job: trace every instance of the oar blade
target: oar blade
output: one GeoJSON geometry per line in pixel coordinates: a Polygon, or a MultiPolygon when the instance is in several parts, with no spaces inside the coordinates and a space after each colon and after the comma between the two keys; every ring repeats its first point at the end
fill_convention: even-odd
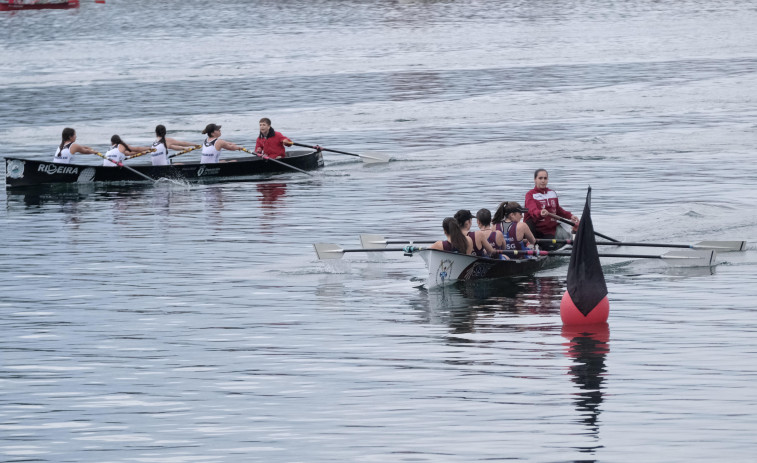
{"type": "Polygon", "coordinates": [[[672,266],[699,267],[703,267],[716,265],[716,252],[713,250],[674,250],[661,255],[663,261],[672,266]]]}
{"type": "Polygon", "coordinates": [[[315,243],[314,246],[318,259],[338,259],[342,258],[344,254],[344,250],[339,246],[335,244],[323,243],[315,243]]]}
{"type": "Polygon", "coordinates": [[[361,234],[360,237],[361,245],[363,249],[382,249],[386,247],[387,243],[385,239],[382,235],[372,234],[361,234]]]}
{"type": "Polygon", "coordinates": [[[714,250],[720,252],[727,252],[744,251],[746,247],[746,241],[703,241],[692,245],[692,249],[703,250],[714,250]]]}
{"type": "Polygon", "coordinates": [[[359,154],[360,157],[364,163],[368,164],[387,163],[390,161],[390,157],[388,156],[377,154],[372,154],[368,155],[364,154],[359,154]]]}

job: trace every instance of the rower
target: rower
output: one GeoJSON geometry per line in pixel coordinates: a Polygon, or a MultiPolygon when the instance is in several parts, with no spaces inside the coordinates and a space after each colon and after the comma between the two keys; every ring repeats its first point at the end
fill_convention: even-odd
{"type": "Polygon", "coordinates": [[[495,250],[487,240],[489,234],[482,231],[470,231],[472,224],[473,214],[468,210],[459,210],[454,217],[457,221],[462,232],[471,238],[474,247],[473,251],[476,256],[491,256],[495,254],[495,250]]]}
{"type": "Polygon", "coordinates": [[[76,131],[72,128],[64,128],[62,132],[62,141],[55,153],[53,161],[54,163],[71,164],[73,160],[73,155],[77,153],[86,154],[96,154],[96,151],[89,147],[75,143],[76,139],[76,131]]]}
{"type": "Polygon", "coordinates": [[[470,237],[465,235],[460,228],[456,219],[452,217],[448,217],[444,219],[442,224],[444,233],[447,239],[443,241],[438,241],[431,245],[429,249],[451,252],[459,252],[460,248],[465,250],[464,254],[469,255],[473,253],[473,243],[470,237]]]}
{"type": "Polygon", "coordinates": [[[113,135],[111,138],[111,149],[105,153],[103,161],[103,167],[115,167],[120,163],[121,163],[128,158],[142,151],[146,151],[150,149],[149,147],[131,147],[124,142],[119,135],[113,135]]]}
{"type": "Polygon", "coordinates": [[[501,210],[505,220],[501,222],[497,225],[501,225],[506,244],[505,250],[527,250],[536,244],[536,240],[528,225],[521,221],[524,213],[527,209],[521,207],[519,203],[515,202],[505,202],[501,210]]]}
{"type": "Polygon", "coordinates": [[[476,215],[477,223],[478,228],[483,232],[488,233],[487,240],[495,250],[501,250],[505,249],[506,243],[505,238],[501,231],[492,228],[491,221],[492,223],[490,210],[483,208],[478,211],[476,215]]]}
{"type": "Polygon", "coordinates": [[[168,156],[168,149],[179,150],[186,148],[195,146],[195,144],[174,139],[175,138],[166,138],[167,129],[163,124],[157,125],[155,129],[156,139],[152,146],[155,151],[152,154],[152,165],[170,165],[171,162],[168,156]]]}
{"type": "MultiPolygon", "coordinates": [[[[255,152],[273,159],[282,158],[286,156],[286,150],[285,146],[292,146],[293,142],[281,133],[274,130],[271,126],[271,119],[263,117],[259,122],[260,132],[256,142],[255,152]]],[[[315,148],[320,151],[320,147],[315,148]]]]}
{"type": "Polygon", "coordinates": [[[220,139],[221,133],[221,126],[211,123],[206,126],[202,133],[207,135],[207,139],[203,142],[201,164],[218,163],[220,158],[221,150],[224,149],[235,151],[243,150],[243,147],[230,142],[226,141],[220,139]]]}
{"type": "Polygon", "coordinates": [[[555,239],[558,224],[557,220],[549,216],[549,214],[554,214],[572,221],[577,225],[580,220],[570,212],[560,207],[557,195],[555,191],[547,188],[548,180],[548,172],[544,169],[537,169],[534,174],[534,179],[535,187],[526,194],[525,199],[525,206],[527,210],[525,216],[525,221],[537,239],[555,239]]]}

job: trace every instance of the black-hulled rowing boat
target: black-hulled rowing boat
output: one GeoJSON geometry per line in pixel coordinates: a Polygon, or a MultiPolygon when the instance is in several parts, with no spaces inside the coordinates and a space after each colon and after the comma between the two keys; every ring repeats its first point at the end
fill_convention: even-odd
{"type": "Polygon", "coordinates": [[[289,151],[286,158],[280,158],[275,162],[252,156],[228,158],[219,163],[210,164],[190,163],[176,163],[165,166],[139,165],[129,165],[132,170],[119,167],[108,167],[100,165],[61,164],[25,159],[6,157],[6,188],[11,188],[46,184],[69,183],[113,182],[145,181],[144,175],[153,179],[166,178],[180,180],[194,181],[231,179],[266,174],[288,172],[293,171],[288,166],[303,170],[314,170],[324,166],[322,153],[317,151],[289,151]]]}

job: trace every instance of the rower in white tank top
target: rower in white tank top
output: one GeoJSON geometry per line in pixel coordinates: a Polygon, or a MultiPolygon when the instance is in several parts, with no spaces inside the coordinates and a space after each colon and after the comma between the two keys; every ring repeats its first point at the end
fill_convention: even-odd
{"type": "Polygon", "coordinates": [[[163,165],[170,165],[171,163],[168,157],[168,152],[165,145],[161,141],[157,141],[152,144],[152,148],[155,150],[152,154],[152,165],[156,166],[163,165]]]}
{"type": "Polygon", "coordinates": [[[71,164],[74,156],[70,152],[70,148],[73,143],[72,141],[64,146],[62,150],[59,146],[57,150],[52,163],[71,164]]]}
{"type": "Polygon", "coordinates": [[[203,143],[201,162],[201,164],[214,163],[218,163],[220,158],[221,151],[215,148],[215,144],[218,138],[213,139],[207,138],[203,143]]]}
{"type": "Polygon", "coordinates": [[[103,166],[108,167],[116,167],[117,163],[121,163],[126,160],[126,155],[119,150],[119,145],[117,144],[110,147],[112,148],[104,154],[106,159],[103,160],[103,166]]]}

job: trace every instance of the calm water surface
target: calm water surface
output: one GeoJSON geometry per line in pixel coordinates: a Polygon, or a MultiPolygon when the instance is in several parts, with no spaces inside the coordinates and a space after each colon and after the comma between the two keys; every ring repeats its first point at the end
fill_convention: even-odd
{"type": "Polygon", "coordinates": [[[206,184],[98,185],[2,192],[0,216],[5,244],[0,252],[0,460],[12,462],[610,461],[755,461],[757,417],[757,319],[756,186],[757,2],[631,2],[338,1],[166,2],[108,0],[104,6],[85,1],[78,10],[0,13],[0,155],[48,160],[65,126],[76,127],[79,142],[104,150],[114,132],[133,144],[148,144],[155,124],[166,124],[171,136],[197,142],[206,123],[222,123],[225,139],[252,147],[261,116],[294,140],[353,152],[391,155],[391,163],[369,166],[347,156],[326,154],[326,168],[309,178],[295,172],[245,182],[206,184]],[[717,267],[673,269],[658,261],[607,261],[604,268],[611,300],[609,329],[573,330],[561,326],[558,304],[566,286],[564,263],[532,277],[427,290],[421,258],[352,254],[338,261],[318,262],[311,243],[328,242],[359,248],[359,233],[378,233],[390,237],[439,237],[441,220],[458,209],[494,208],[501,200],[522,200],[537,167],[546,167],[565,208],[580,213],[587,187],[592,186],[595,229],[618,239],[687,243],[712,239],[749,241],[747,252],[720,254],[717,267]]]}

